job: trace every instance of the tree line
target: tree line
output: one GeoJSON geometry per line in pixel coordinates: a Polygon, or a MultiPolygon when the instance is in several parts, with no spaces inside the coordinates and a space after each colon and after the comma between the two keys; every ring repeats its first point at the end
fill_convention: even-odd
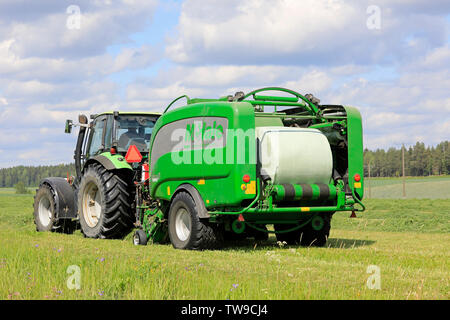
{"type": "MultiPolygon", "coordinates": [[[[450,174],[450,154],[449,141],[444,141],[433,147],[425,147],[424,143],[418,142],[413,146],[405,147],[404,154],[405,176],[418,176],[441,175],[450,174]]],[[[370,163],[370,177],[397,177],[402,176],[402,148],[395,148],[391,147],[386,151],[383,149],[378,149],[374,151],[364,150],[364,173],[367,177],[370,163]]]]}
{"type": "MultiPolygon", "coordinates": [[[[424,143],[418,142],[413,146],[405,148],[405,175],[410,176],[422,176],[450,174],[450,154],[449,141],[444,141],[433,147],[425,147],[424,143]]],[[[42,179],[48,177],[67,177],[67,174],[71,175],[75,175],[75,168],[74,164],[61,164],[50,166],[19,166],[0,169],[0,187],[12,187],[20,182],[27,187],[37,187],[42,179]]],[[[379,149],[373,151],[366,149],[364,151],[364,173],[367,177],[370,163],[371,177],[397,177],[402,175],[402,148],[391,148],[387,150],[379,149]]]]}
{"type": "Polygon", "coordinates": [[[67,174],[71,175],[75,175],[75,164],[58,164],[60,165],[38,166],[19,166],[8,168],[0,168],[0,187],[12,187],[16,185],[20,182],[27,187],[33,187],[38,186],[41,180],[47,177],[67,177],[67,174]]]}

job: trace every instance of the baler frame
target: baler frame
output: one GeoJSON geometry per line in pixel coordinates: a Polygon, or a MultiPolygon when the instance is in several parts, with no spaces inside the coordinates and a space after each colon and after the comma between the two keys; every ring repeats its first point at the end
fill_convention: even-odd
{"type": "MultiPolygon", "coordinates": [[[[249,204],[244,207],[221,207],[207,209],[208,221],[212,223],[221,223],[233,217],[232,229],[237,233],[242,229],[238,224],[251,227],[261,232],[278,234],[289,233],[301,228],[315,219],[324,222],[322,217],[341,211],[363,212],[366,208],[361,201],[363,194],[363,181],[354,179],[355,172],[348,162],[347,167],[347,178],[333,179],[336,183],[333,187],[336,193],[335,205],[302,204],[301,206],[281,206],[275,203],[273,191],[274,186],[269,182],[263,190],[260,176],[256,180],[256,193],[254,198],[249,200],[249,204]],[[285,230],[271,231],[260,228],[256,224],[292,224],[294,219],[303,221],[294,227],[285,230]],[[279,215],[289,213],[289,217],[279,215]]],[[[359,111],[354,108],[346,106],[319,105],[320,101],[311,95],[304,95],[288,89],[277,87],[268,87],[255,90],[245,95],[241,92],[217,99],[191,99],[187,95],[183,95],[173,100],[164,111],[163,115],[181,99],[186,98],[186,106],[219,102],[247,102],[253,106],[255,119],[260,118],[277,118],[283,121],[290,119],[297,121],[308,120],[306,128],[324,129],[332,129],[339,132],[346,137],[345,142],[348,154],[357,164],[353,167],[358,167],[362,162],[362,157],[359,153],[362,148],[362,131],[359,111]],[[269,96],[258,94],[265,91],[274,91],[291,94],[293,97],[277,96],[269,96]],[[263,109],[268,106],[273,107],[274,112],[268,112],[263,109]],[[286,108],[282,112],[278,107],[286,108]],[[349,140],[353,141],[349,147],[349,140]]],[[[154,207],[144,206],[136,208],[141,210],[142,227],[149,239],[155,240],[160,239],[167,217],[164,213],[168,207],[168,203],[162,208],[163,201],[157,203],[154,207]],[[149,219],[156,219],[157,224],[151,223],[149,219]]],[[[150,193],[155,194],[154,189],[150,193]]]]}

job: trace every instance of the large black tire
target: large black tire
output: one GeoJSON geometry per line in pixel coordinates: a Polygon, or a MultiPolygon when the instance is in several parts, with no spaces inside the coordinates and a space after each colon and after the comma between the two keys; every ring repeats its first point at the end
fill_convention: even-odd
{"type": "MultiPolygon", "coordinates": [[[[291,232],[285,233],[276,233],[276,235],[277,241],[284,242],[289,245],[298,245],[300,242],[300,235],[301,231],[298,229],[296,230],[291,232]]],[[[275,231],[282,231],[294,228],[297,224],[274,224],[274,227],[275,231]]]]}
{"type": "Polygon", "coordinates": [[[133,189],[128,177],[119,175],[119,172],[109,171],[99,164],[91,164],[85,171],[81,179],[78,191],[78,203],[79,219],[82,233],[89,238],[118,239],[123,239],[132,230],[135,220],[135,216],[132,210],[132,204],[134,200],[133,189]]]}
{"type": "Polygon", "coordinates": [[[308,224],[301,229],[300,238],[300,244],[303,246],[307,246],[324,247],[328,239],[331,227],[331,222],[332,214],[319,214],[315,219],[313,218],[312,222],[308,224]],[[314,223],[317,226],[314,229],[314,223]],[[318,219],[321,218],[322,222],[318,219]],[[316,229],[320,227],[317,231],[316,229]]]}
{"type": "Polygon", "coordinates": [[[36,226],[36,230],[40,232],[54,232],[65,233],[70,234],[74,232],[76,228],[76,222],[71,219],[58,219],[56,211],[56,200],[54,192],[50,186],[46,184],[42,184],[36,191],[36,194],[34,198],[34,222],[36,226]]]}
{"type": "Polygon", "coordinates": [[[195,203],[192,197],[186,192],[179,192],[174,198],[169,209],[168,224],[169,237],[173,247],[177,249],[200,250],[217,249],[223,241],[223,234],[219,228],[199,218],[195,203]]]}

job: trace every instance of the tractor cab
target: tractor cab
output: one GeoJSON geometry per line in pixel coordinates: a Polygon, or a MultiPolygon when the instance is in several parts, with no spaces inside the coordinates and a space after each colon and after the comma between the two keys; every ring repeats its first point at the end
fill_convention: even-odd
{"type": "Polygon", "coordinates": [[[111,151],[111,148],[115,148],[115,153],[125,154],[131,145],[135,145],[141,153],[147,153],[152,131],[155,123],[158,117],[154,115],[140,114],[132,114],[122,113],[115,116],[112,114],[103,114],[95,117],[90,127],[90,133],[88,137],[86,152],[86,157],[88,158],[107,151],[111,151]]]}
{"type": "Polygon", "coordinates": [[[151,113],[138,113],[120,112],[108,112],[96,115],[91,115],[91,122],[89,123],[85,115],[79,115],[79,124],[74,125],[72,120],[66,120],[66,133],[70,133],[73,126],[79,126],[80,128],[78,139],[75,151],[75,164],[77,173],[77,177],[81,177],[81,172],[87,161],[94,158],[117,156],[125,156],[132,145],[135,146],[144,159],[148,158],[150,140],[154,125],[159,117],[159,114],[151,113]]]}

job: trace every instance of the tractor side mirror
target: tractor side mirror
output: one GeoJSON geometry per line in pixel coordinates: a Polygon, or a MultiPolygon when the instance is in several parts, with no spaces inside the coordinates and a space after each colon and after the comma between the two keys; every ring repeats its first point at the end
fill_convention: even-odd
{"type": "Polygon", "coordinates": [[[65,128],[65,133],[70,134],[72,130],[73,125],[73,121],[68,119],[67,121],[66,119],[65,128]]]}

